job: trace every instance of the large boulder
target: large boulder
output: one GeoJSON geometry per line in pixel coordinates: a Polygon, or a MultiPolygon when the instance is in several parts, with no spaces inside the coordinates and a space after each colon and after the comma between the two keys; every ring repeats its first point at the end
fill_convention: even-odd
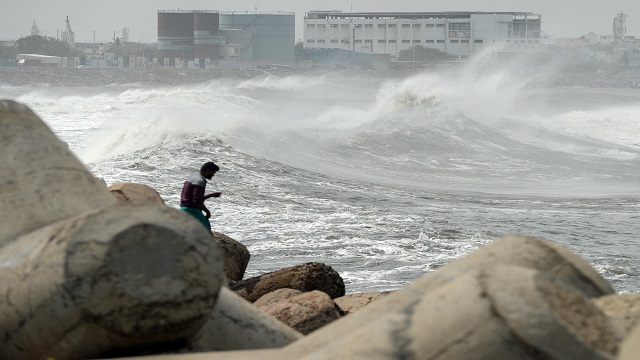
{"type": "Polygon", "coordinates": [[[336,320],[342,316],[341,312],[332,299],[325,293],[321,291],[316,290],[300,294],[283,300],[258,307],[268,315],[272,316],[300,332],[306,335],[336,320]]]}
{"type": "Polygon", "coordinates": [[[111,194],[119,203],[128,204],[144,204],[148,203],[165,204],[164,201],[156,190],[149,186],[142,184],[120,182],[111,185],[107,188],[111,194]]]}
{"type": "Polygon", "coordinates": [[[224,234],[217,232],[212,232],[213,237],[219,242],[224,256],[224,271],[230,283],[237,281],[242,280],[250,259],[250,254],[246,246],[224,234]]]}
{"type": "Polygon", "coordinates": [[[260,308],[261,307],[271,305],[271,304],[286,300],[290,298],[304,293],[294,289],[283,288],[274,291],[270,293],[264,295],[254,302],[253,305],[260,308]]]}
{"type": "Polygon", "coordinates": [[[286,268],[234,283],[230,285],[230,289],[249,301],[254,302],[262,296],[278,289],[285,288],[295,289],[304,292],[315,290],[325,291],[332,299],[345,295],[345,288],[343,280],[337,272],[332,267],[321,263],[312,262],[286,268]]]}

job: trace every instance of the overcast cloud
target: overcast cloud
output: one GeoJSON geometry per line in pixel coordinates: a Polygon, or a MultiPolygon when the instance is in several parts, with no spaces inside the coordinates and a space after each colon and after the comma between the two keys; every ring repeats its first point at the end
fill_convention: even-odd
{"type": "Polygon", "coordinates": [[[373,11],[389,12],[416,11],[523,11],[541,14],[543,22],[543,32],[558,37],[579,37],[591,31],[604,36],[612,34],[613,19],[620,11],[627,14],[627,35],[640,36],[640,0],[520,0],[459,0],[437,1],[393,0],[355,0],[351,1],[323,0],[304,1],[300,0],[280,0],[260,1],[236,0],[232,1],[170,0],[119,0],[99,1],[77,0],[25,0],[19,1],[1,0],[0,11],[0,40],[15,39],[29,35],[34,18],[40,31],[40,35],[56,37],[58,30],[64,30],[66,18],[68,14],[77,42],[92,42],[95,34],[96,43],[112,41],[114,34],[120,38],[123,27],[129,28],[129,41],[153,42],[157,41],[157,11],[181,9],[191,10],[252,11],[273,11],[294,12],[296,16],[296,39],[302,38],[302,23],[305,11],[314,10],[340,10],[344,12],[373,11]]]}

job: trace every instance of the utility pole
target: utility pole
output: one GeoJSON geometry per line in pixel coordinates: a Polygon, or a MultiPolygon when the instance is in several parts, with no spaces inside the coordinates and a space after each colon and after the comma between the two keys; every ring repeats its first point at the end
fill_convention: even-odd
{"type": "Polygon", "coordinates": [[[93,34],[93,40],[94,46],[96,42],[95,38],[96,36],[96,31],[94,29],[93,34]]]}

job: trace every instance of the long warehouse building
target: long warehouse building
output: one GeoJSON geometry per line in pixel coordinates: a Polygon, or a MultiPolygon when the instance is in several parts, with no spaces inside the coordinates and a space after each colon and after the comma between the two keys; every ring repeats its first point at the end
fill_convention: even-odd
{"type": "Polygon", "coordinates": [[[418,45],[439,50],[464,59],[488,46],[500,46],[507,52],[533,52],[541,49],[541,16],[530,12],[394,12],[390,13],[370,12],[344,13],[340,11],[309,11],[304,16],[304,46],[310,48],[335,48],[375,54],[389,54],[393,60],[400,52],[418,45]]]}

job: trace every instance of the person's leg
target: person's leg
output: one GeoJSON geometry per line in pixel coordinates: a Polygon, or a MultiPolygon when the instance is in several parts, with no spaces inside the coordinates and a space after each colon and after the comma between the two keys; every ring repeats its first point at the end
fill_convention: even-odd
{"type": "Polygon", "coordinates": [[[179,209],[188,213],[194,217],[205,226],[206,229],[210,231],[211,230],[211,226],[209,221],[206,217],[202,212],[201,210],[194,208],[181,206],[179,209]]]}

